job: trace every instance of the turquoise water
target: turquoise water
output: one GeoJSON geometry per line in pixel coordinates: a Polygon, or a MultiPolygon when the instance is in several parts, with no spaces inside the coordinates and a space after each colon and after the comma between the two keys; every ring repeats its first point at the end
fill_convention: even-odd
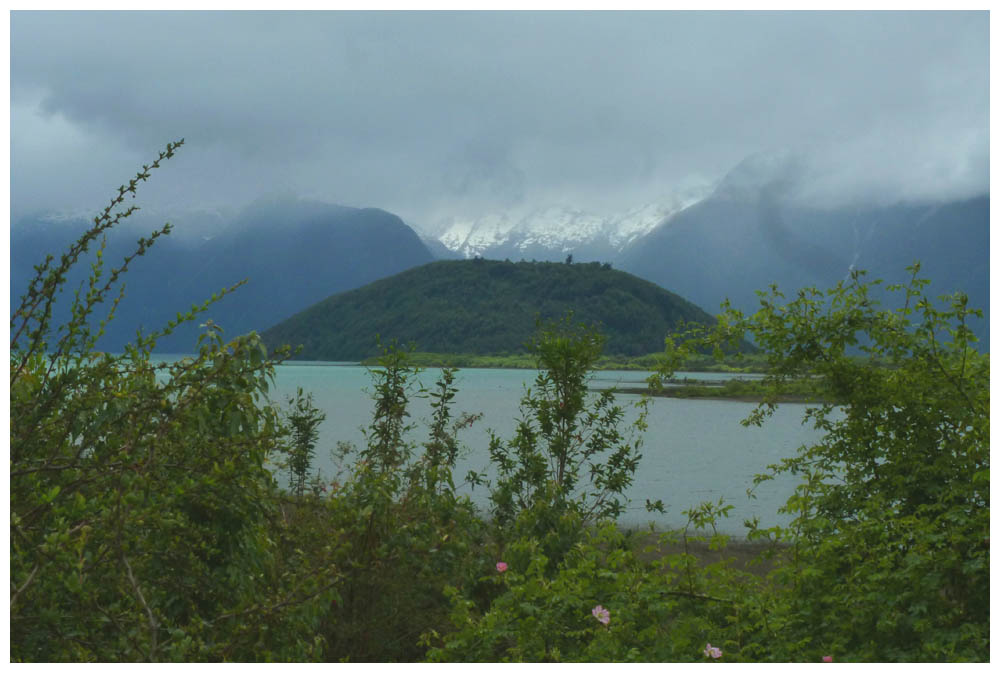
{"type": "MultiPolygon", "coordinates": [[[[652,522],[662,528],[683,526],[687,519],[681,512],[704,501],[723,499],[734,508],[719,530],[737,534],[743,531],[743,520],[757,515],[765,526],[788,522],[775,511],[793,491],[796,481],[787,477],[763,483],[755,490],[756,499],[749,499],[746,492],[753,484],[753,477],[781,459],[794,455],[799,446],[819,439],[815,430],[801,424],[803,405],[783,405],[763,427],[743,427],[740,423],[756,406],[748,402],[654,398],[650,403],[641,462],[628,495],[633,502],[621,521],[637,526],[652,522]],[[650,514],[644,509],[645,500],[662,500],[668,509],[666,515],[650,514]]],[[[312,394],[316,406],[326,413],[317,448],[315,466],[331,481],[344,466],[336,464],[331,450],[342,440],[361,446],[365,440],[361,429],[370,422],[373,405],[368,391],[372,384],[366,368],[348,363],[295,363],[277,366],[272,401],[280,404],[299,387],[312,394]]],[[[458,392],[452,405],[453,418],[464,412],[484,414],[481,420],[458,436],[465,448],[455,473],[456,483],[463,481],[469,469],[490,474],[488,454],[489,429],[506,439],[512,436],[519,415],[518,402],[537,374],[534,370],[468,369],[457,372],[455,382],[458,392]]],[[[592,382],[593,388],[643,386],[647,372],[595,372],[592,382]]],[[[415,443],[424,441],[431,410],[428,399],[414,398],[410,407],[411,421],[417,426],[410,436],[415,443]]],[[[430,369],[421,373],[417,380],[429,389],[439,376],[439,369],[430,369]]],[[[479,506],[487,506],[487,493],[462,487],[479,506]]],[[[639,398],[632,395],[619,395],[620,404],[629,405],[639,398]]],[[[692,374],[691,379],[727,378],[727,375],[692,374]]],[[[631,420],[638,415],[634,410],[627,416],[631,420]]]]}
{"type": "MultiPolygon", "coordinates": [[[[759,485],[752,501],[746,493],[757,473],[765,471],[767,465],[793,455],[798,447],[819,438],[815,431],[801,424],[802,405],[784,405],[763,428],[744,428],[740,423],[756,405],[742,402],[656,398],[651,400],[640,466],[628,495],[633,502],[622,521],[629,525],[643,525],[651,521],[660,527],[678,527],[687,521],[682,511],[705,501],[716,501],[721,497],[735,508],[720,528],[733,534],[743,531],[743,519],[757,515],[764,526],[788,522],[775,511],[794,490],[795,481],[785,478],[759,485]],[[645,500],[661,499],[668,508],[666,516],[645,511],[645,500]]],[[[372,387],[364,366],[315,366],[298,364],[278,366],[276,400],[292,394],[298,386],[313,394],[315,404],[328,415],[321,429],[316,466],[331,479],[339,468],[328,451],[339,441],[348,441],[360,446],[364,440],[361,428],[369,422],[373,405],[365,389],[372,387]]],[[[538,373],[524,370],[470,369],[457,372],[455,383],[458,391],[453,404],[453,418],[464,412],[484,414],[481,420],[458,436],[466,448],[456,471],[456,482],[461,481],[470,469],[489,474],[488,443],[491,429],[504,438],[512,437],[519,414],[519,399],[538,373]]],[[[648,372],[597,372],[592,387],[641,386],[648,372]]],[[[411,405],[411,420],[418,425],[411,435],[415,442],[424,441],[431,410],[428,399],[415,399],[411,405]]],[[[418,379],[428,389],[435,383],[440,371],[433,369],[423,372],[418,379]]],[[[486,492],[464,488],[481,507],[487,504],[486,492]]],[[[639,397],[621,394],[620,403],[630,405],[639,397]]],[[[702,374],[691,374],[696,378],[710,378],[702,374]]],[[[627,418],[634,419],[638,412],[632,411],[627,418]]]]}

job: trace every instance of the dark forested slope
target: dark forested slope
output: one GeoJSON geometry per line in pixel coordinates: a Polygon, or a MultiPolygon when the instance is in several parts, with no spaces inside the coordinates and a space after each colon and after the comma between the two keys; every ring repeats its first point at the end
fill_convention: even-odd
{"type": "Polygon", "coordinates": [[[376,334],[384,341],[395,339],[402,343],[415,343],[419,351],[484,354],[522,352],[534,332],[536,316],[546,319],[559,318],[572,310],[575,321],[598,325],[607,338],[606,354],[633,355],[662,351],[664,336],[683,321],[707,322],[713,320],[706,312],[682,298],[650,282],[597,263],[582,264],[503,262],[478,259],[434,262],[328,298],[264,332],[263,339],[272,348],[282,344],[303,345],[299,359],[354,360],[376,354],[376,334]]]}
{"type": "MultiPolygon", "coordinates": [[[[789,180],[796,180],[795,171],[774,173],[749,159],[731,172],[711,196],[688,208],[632,244],[615,262],[616,266],[675,291],[713,312],[728,298],[734,307],[750,314],[759,308],[758,290],[765,290],[773,283],[788,294],[808,285],[825,289],[849,277],[851,269],[866,270],[869,279],[883,279],[887,283],[905,283],[910,278],[906,268],[919,260],[923,277],[933,281],[927,293],[933,297],[958,291],[968,294],[970,306],[989,310],[989,259],[990,209],[989,194],[958,201],[821,207],[804,205],[789,197],[789,180]]],[[[989,341],[989,319],[970,325],[985,345],[989,341]]]]}
{"type": "MultiPolygon", "coordinates": [[[[434,259],[417,234],[395,215],[375,208],[360,209],[302,200],[257,201],[232,220],[219,223],[199,237],[202,221],[182,222],[177,233],[160,239],[129,271],[126,296],[97,348],[114,352],[121,350],[141,326],[145,332],[160,328],[177,313],[209,298],[213,293],[247,278],[247,284],[209,308],[200,318],[159,342],[158,352],[190,352],[196,345],[199,323],[209,318],[224,328],[227,337],[265,328],[336,292],[352,289],[434,259]]],[[[32,266],[42,261],[46,252],[57,256],[88,226],[85,221],[54,223],[35,218],[16,222],[11,233],[11,301],[15,307],[33,274],[32,266]]],[[[138,226],[110,233],[105,259],[108,264],[117,264],[134,249],[136,238],[163,224],[152,220],[146,230],[138,226]]],[[[67,312],[72,292],[84,278],[89,267],[82,263],[72,276],[56,312],[59,316],[67,312]]]]}

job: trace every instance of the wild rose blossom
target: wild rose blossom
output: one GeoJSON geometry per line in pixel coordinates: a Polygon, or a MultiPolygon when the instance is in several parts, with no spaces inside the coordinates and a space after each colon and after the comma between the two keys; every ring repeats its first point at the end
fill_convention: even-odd
{"type": "Polygon", "coordinates": [[[507,563],[501,561],[496,564],[496,568],[498,572],[502,573],[506,571],[508,567],[507,563]]]}
{"type": "Polygon", "coordinates": [[[592,610],[592,615],[601,623],[608,626],[610,619],[610,614],[608,610],[601,605],[596,605],[592,610]]]}
{"type": "Polygon", "coordinates": [[[721,658],[722,654],[722,650],[720,648],[714,647],[709,643],[707,643],[704,652],[705,657],[710,657],[716,659],[721,658]]]}
{"type": "Polygon", "coordinates": [[[833,658],[832,655],[826,655],[822,657],[822,661],[825,662],[829,663],[833,662],[833,658]]]}

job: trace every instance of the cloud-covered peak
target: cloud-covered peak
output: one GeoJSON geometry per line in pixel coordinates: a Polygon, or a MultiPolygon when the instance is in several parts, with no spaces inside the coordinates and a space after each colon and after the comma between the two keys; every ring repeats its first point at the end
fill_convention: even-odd
{"type": "Polygon", "coordinates": [[[506,213],[496,213],[477,218],[452,220],[438,239],[448,249],[467,258],[483,255],[494,257],[513,257],[537,255],[543,258],[552,258],[583,249],[594,255],[604,254],[608,258],[622,251],[627,245],[656,228],[693,201],[678,198],[665,203],[653,203],[618,213],[602,215],[565,205],[552,205],[517,216],[506,213]]]}

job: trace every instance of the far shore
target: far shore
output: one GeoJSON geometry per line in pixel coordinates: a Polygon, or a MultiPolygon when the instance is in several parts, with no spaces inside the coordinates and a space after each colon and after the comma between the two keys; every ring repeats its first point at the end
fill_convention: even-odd
{"type": "MultiPolygon", "coordinates": [[[[537,369],[537,363],[533,355],[525,353],[490,355],[413,352],[409,354],[409,363],[421,367],[452,367],[466,369],[484,368],[489,369],[537,369]]],[[[718,361],[709,356],[691,358],[678,368],[679,371],[743,374],[750,373],[763,373],[767,370],[765,361],[759,357],[747,356],[718,361]]],[[[664,355],[657,353],[638,356],[625,356],[607,355],[600,358],[593,367],[597,371],[656,371],[664,365],[664,355]]],[[[377,365],[377,357],[363,359],[360,364],[370,366],[377,365]]]]}
{"type": "Polygon", "coordinates": [[[706,400],[748,402],[758,403],[766,400],[781,403],[803,404],[821,402],[816,396],[804,393],[800,394],[792,393],[768,396],[764,390],[740,392],[727,391],[724,386],[701,386],[673,385],[654,391],[647,388],[618,388],[617,392],[624,394],[647,395],[654,397],[663,397],[679,399],[706,400]]]}

